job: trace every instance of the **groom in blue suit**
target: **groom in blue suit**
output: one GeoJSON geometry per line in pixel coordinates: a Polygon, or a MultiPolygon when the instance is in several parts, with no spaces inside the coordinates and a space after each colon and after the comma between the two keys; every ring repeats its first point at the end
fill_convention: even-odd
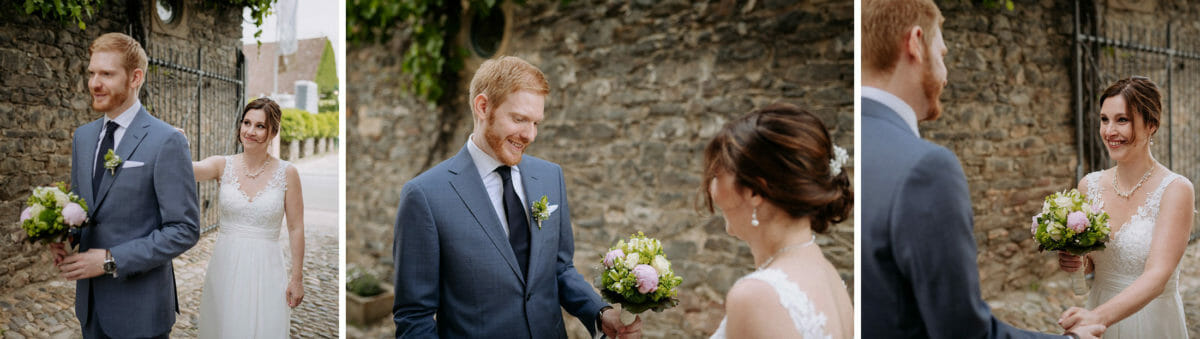
{"type": "Polygon", "coordinates": [[[137,98],[147,64],[145,52],[137,41],[121,33],[107,33],[96,39],[90,47],[89,79],[88,86],[93,97],[92,108],[106,116],[76,129],[72,143],[71,190],[85,200],[89,209],[89,225],[73,236],[72,242],[80,245],[78,254],[68,255],[61,244],[51,245],[63,278],[77,281],[75,310],[85,338],[168,338],[178,309],[172,259],[195,245],[199,236],[197,195],[190,154],[185,137],[172,127],[150,115],[141,105],[137,98]]]}
{"type": "MultiPolygon", "coordinates": [[[[861,235],[862,305],[862,338],[1061,338],[1065,336],[1036,333],[1017,329],[996,319],[981,297],[970,195],[964,174],[957,158],[950,150],[919,138],[917,122],[936,119],[942,112],[938,98],[948,76],[942,57],[948,52],[941,33],[942,15],[931,0],[865,0],[862,9],[863,45],[861,124],[863,179],[861,235]]],[[[1104,332],[1103,324],[1065,335],[1074,338],[1092,338],[1104,332]]]]}
{"type": "Polygon", "coordinates": [[[573,266],[574,244],[562,167],[522,153],[534,139],[543,116],[544,100],[550,89],[541,70],[516,57],[502,57],[484,62],[472,79],[470,90],[474,132],[458,154],[426,171],[404,185],[396,219],[394,248],[396,293],[393,310],[397,338],[479,338],[567,338],[561,308],[580,320],[594,336],[599,330],[609,336],[640,335],[640,320],[628,326],[621,325],[617,312],[604,302],[573,266]],[[544,197],[547,201],[544,209],[531,207],[544,197]]]}

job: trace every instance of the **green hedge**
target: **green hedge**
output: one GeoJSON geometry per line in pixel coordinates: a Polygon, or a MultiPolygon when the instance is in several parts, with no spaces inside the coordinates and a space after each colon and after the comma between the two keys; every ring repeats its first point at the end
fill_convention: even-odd
{"type": "Polygon", "coordinates": [[[338,113],[334,112],[329,112],[318,114],[312,114],[304,110],[288,108],[290,109],[282,109],[281,130],[280,134],[282,142],[290,142],[294,140],[301,140],[313,138],[334,138],[338,137],[339,126],[338,113]]]}

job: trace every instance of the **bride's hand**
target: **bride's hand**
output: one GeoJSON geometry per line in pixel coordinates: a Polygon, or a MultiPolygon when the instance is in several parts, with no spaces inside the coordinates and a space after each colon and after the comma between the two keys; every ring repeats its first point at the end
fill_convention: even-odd
{"type": "Polygon", "coordinates": [[[1060,326],[1068,331],[1082,334],[1079,332],[1088,332],[1094,330],[1096,326],[1100,326],[1100,333],[1103,333],[1103,330],[1106,326],[1100,314],[1088,309],[1077,307],[1072,307],[1063,313],[1058,322],[1060,326]]]}
{"type": "Polygon", "coordinates": [[[1083,257],[1070,254],[1070,253],[1060,251],[1058,252],[1059,264],[1061,270],[1068,272],[1075,272],[1083,267],[1083,257]]]}
{"type": "Polygon", "coordinates": [[[1102,333],[1106,330],[1106,326],[1099,324],[1093,324],[1095,325],[1078,326],[1068,331],[1068,333],[1072,333],[1082,339],[1099,338],[1104,334],[1102,333]]]}
{"type": "Polygon", "coordinates": [[[286,291],[286,299],[289,307],[293,308],[299,305],[302,301],[304,297],[304,290],[301,279],[293,279],[289,284],[286,291]]]}

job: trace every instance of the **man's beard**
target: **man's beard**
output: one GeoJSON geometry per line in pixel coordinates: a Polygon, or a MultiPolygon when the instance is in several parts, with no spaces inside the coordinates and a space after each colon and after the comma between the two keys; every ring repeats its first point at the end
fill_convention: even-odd
{"type": "Polygon", "coordinates": [[[495,133],[495,112],[487,117],[487,127],[483,133],[485,141],[494,153],[497,160],[508,166],[515,166],[521,161],[521,154],[517,154],[516,159],[506,159],[503,150],[506,142],[503,136],[501,136],[495,133]]]}
{"type": "Polygon", "coordinates": [[[944,85],[936,79],[933,70],[933,61],[929,58],[930,54],[927,48],[925,60],[929,61],[926,68],[921,77],[921,85],[925,96],[928,101],[929,107],[924,121],[933,121],[940,117],[942,110],[939,99],[944,85]]]}
{"type": "Polygon", "coordinates": [[[112,110],[115,109],[124,103],[128,98],[130,94],[130,91],[123,91],[119,92],[115,91],[109,91],[108,96],[108,105],[103,106],[93,99],[92,106],[93,110],[100,112],[108,113],[112,110]]]}

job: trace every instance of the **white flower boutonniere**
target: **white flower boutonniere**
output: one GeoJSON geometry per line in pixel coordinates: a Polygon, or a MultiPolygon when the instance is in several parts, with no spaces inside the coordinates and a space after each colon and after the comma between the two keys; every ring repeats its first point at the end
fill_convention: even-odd
{"type": "Polygon", "coordinates": [[[105,160],[104,167],[109,170],[110,170],[110,174],[115,175],[115,169],[120,166],[123,161],[114,153],[112,149],[109,149],[104,158],[105,160]]]}
{"type": "Polygon", "coordinates": [[[547,220],[550,216],[558,207],[558,205],[548,205],[548,200],[547,196],[543,196],[540,200],[534,201],[532,207],[533,216],[537,223],[539,230],[542,229],[542,221],[547,220]]]}

